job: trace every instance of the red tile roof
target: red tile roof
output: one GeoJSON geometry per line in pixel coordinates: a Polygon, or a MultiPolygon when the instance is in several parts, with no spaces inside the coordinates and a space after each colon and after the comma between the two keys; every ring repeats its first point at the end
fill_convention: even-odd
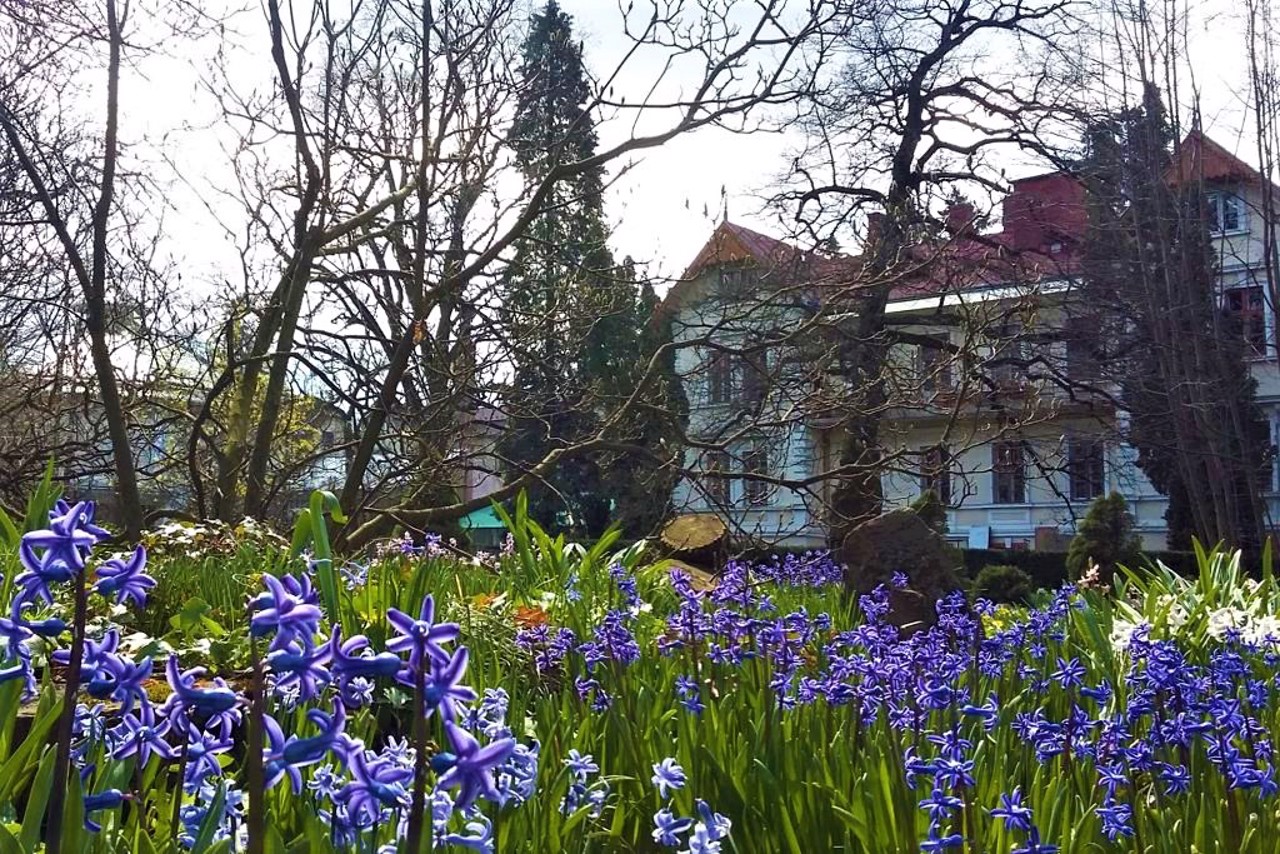
{"type": "Polygon", "coordinates": [[[1249,183],[1261,182],[1262,175],[1256,169],[1198,130],[1193,130],[1186,137],[1179,148],[1174,161],[1166,172],[1166,180],[1175,185],[1203,179],[1207,182],[1224,181],[1237,181],[1249,183]]]}
{"type": "MultiPolygon", "coordinates": [[[[1088,223],[1084,187],[1076,177],[1060,170],[1013,181],[1013,190],[1002,201],[1001,232],[955,236],[948,240],[909,247],[904,253],[900,283],[894,287],[889,298],[897,300],[1016,282],[1025,283],[1077,273],[1079,266],[1078,250],[1088,223]]],[[[675,310],[700,272],[716,264],[753,261],[766,271],[780,271],[795,283],[810,283],[821,289],[854,283],[860,258],[809,251],[727,221],[719,225],[680,279],[669,291],[660,311],[664,314],[675,310]]],[[[1166,174],[1171,183],[1201,176],[1208,181],[1259,181],[1262,176],[1252,167],[1200,132],[1192,131],[1180,146],[1179,155],[1166,174]]]]}

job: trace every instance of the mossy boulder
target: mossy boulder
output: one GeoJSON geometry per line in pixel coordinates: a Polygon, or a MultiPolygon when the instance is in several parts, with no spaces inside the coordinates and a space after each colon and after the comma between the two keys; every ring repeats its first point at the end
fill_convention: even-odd
{"type": "Polygon", "coordinates": [[[908,508],[889,512],[860,524],[845,537],[839,557],[846,567],[846,588],[859,595],[869,592],[881,584],[889,585],[894,573],[901,572],[908,577],[908,589],[892,591],[888,620],[901,628],[918,629],[927,627],[936,622],[936,601],[963,586],[957,574],[955,552],[940,535],[915,512],[908,508]]]}

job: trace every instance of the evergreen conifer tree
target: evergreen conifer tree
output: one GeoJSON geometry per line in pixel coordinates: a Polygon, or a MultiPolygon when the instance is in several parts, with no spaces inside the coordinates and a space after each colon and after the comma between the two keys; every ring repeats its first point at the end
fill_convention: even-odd
{"type": "MultiPolygon", "coordinates": [[[[531,226],[519,242],[500,288],[514,371],[506,407],[511,415],[501,451],[515,477],[557,448],[569,446],[596,432],[607,413],[630,397],[640,371],[656,347],[646,336],[657,300],[649,284],[638,285],[633,263],[615,265],[607,244],[608,230],[603,211],[604,170],[596,167],[554,183],[531,226]]],[[[533,16],[524,47],[521,91],[509,140],[529,184],[545,180],[557,167],[594,156],[598,140],[588,106],[591,94],[580,43],[573,39],[572,19],[552,0],[533,16]]],[[[620,514],[630,534],[641,522],[634,494],[642,472],[655,466],[626,453],[574,456],[529,490],[531,516],[547,528],[596,537],[620,514]]],[[[654,414],[672,395],[665,380],[615,438],[621,443],[658,443],[654,414]]],[[[665,514],[666,499],[647,489],[648,504],[665,514]]]]}

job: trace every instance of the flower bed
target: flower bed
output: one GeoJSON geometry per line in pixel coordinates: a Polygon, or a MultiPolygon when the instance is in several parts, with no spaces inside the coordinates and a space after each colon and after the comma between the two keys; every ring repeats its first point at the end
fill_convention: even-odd
{"type": "MultiPolygon", "coordinates": [[[[1201,554],[1198,580],[1168,572],[1122,577],[1112,595],[1064,588],[1027,609],[967,604],[959,595],[940,604],[938,626],[905,639],[886,621],[888,590],[851,602],[839,587],[840,569],[824,554],[729,566],[709,588],[661,565],[647,565],[640,546],[613,553],[609,537],[589,549],[549,538],[517,511],[507,552],[472,561],[438,545],[397,541],[367,561],[345,563],[261,547],[264,573],[245,570],[245,553],[230,549],[249,607],[210,612],[188,598],[166,636],[122,644],[157,619],[147,604],[174,573],[190,571],[181,555],[147,561],[143,550],[99,561],[93,550],[104,536],[87,505],[61,505],[6,558],[0,697],[0,851],[232,850],[281,851],[479,850],[483,851],[898,852],[1273,851],[1279,832],[1272,739],[1277,723],[1275,582],[1247,578],[1228,554],[1201,554]],[[24,700],[34,717],[21,739],[12,724],[24,700]],[[203,630],[216,634],[226,653],[193,642],[203,630]],[[55,670],[80,686],[69,707],[55,670]]],[[[226,598],[227,578],[209,579],[226,598]]]]}

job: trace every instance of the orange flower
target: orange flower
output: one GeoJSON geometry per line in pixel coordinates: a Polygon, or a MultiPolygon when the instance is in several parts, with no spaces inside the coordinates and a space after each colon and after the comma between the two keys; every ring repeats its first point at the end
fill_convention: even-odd
{"type": "Polygon", "coordinates": [[[535,606],[520,606],[515,609],[514,616],[515,622],[522,627],[529,628],[541,625],[546,624],[548,620],[548,615],[546,611],[539,607],[535,606]]]}

